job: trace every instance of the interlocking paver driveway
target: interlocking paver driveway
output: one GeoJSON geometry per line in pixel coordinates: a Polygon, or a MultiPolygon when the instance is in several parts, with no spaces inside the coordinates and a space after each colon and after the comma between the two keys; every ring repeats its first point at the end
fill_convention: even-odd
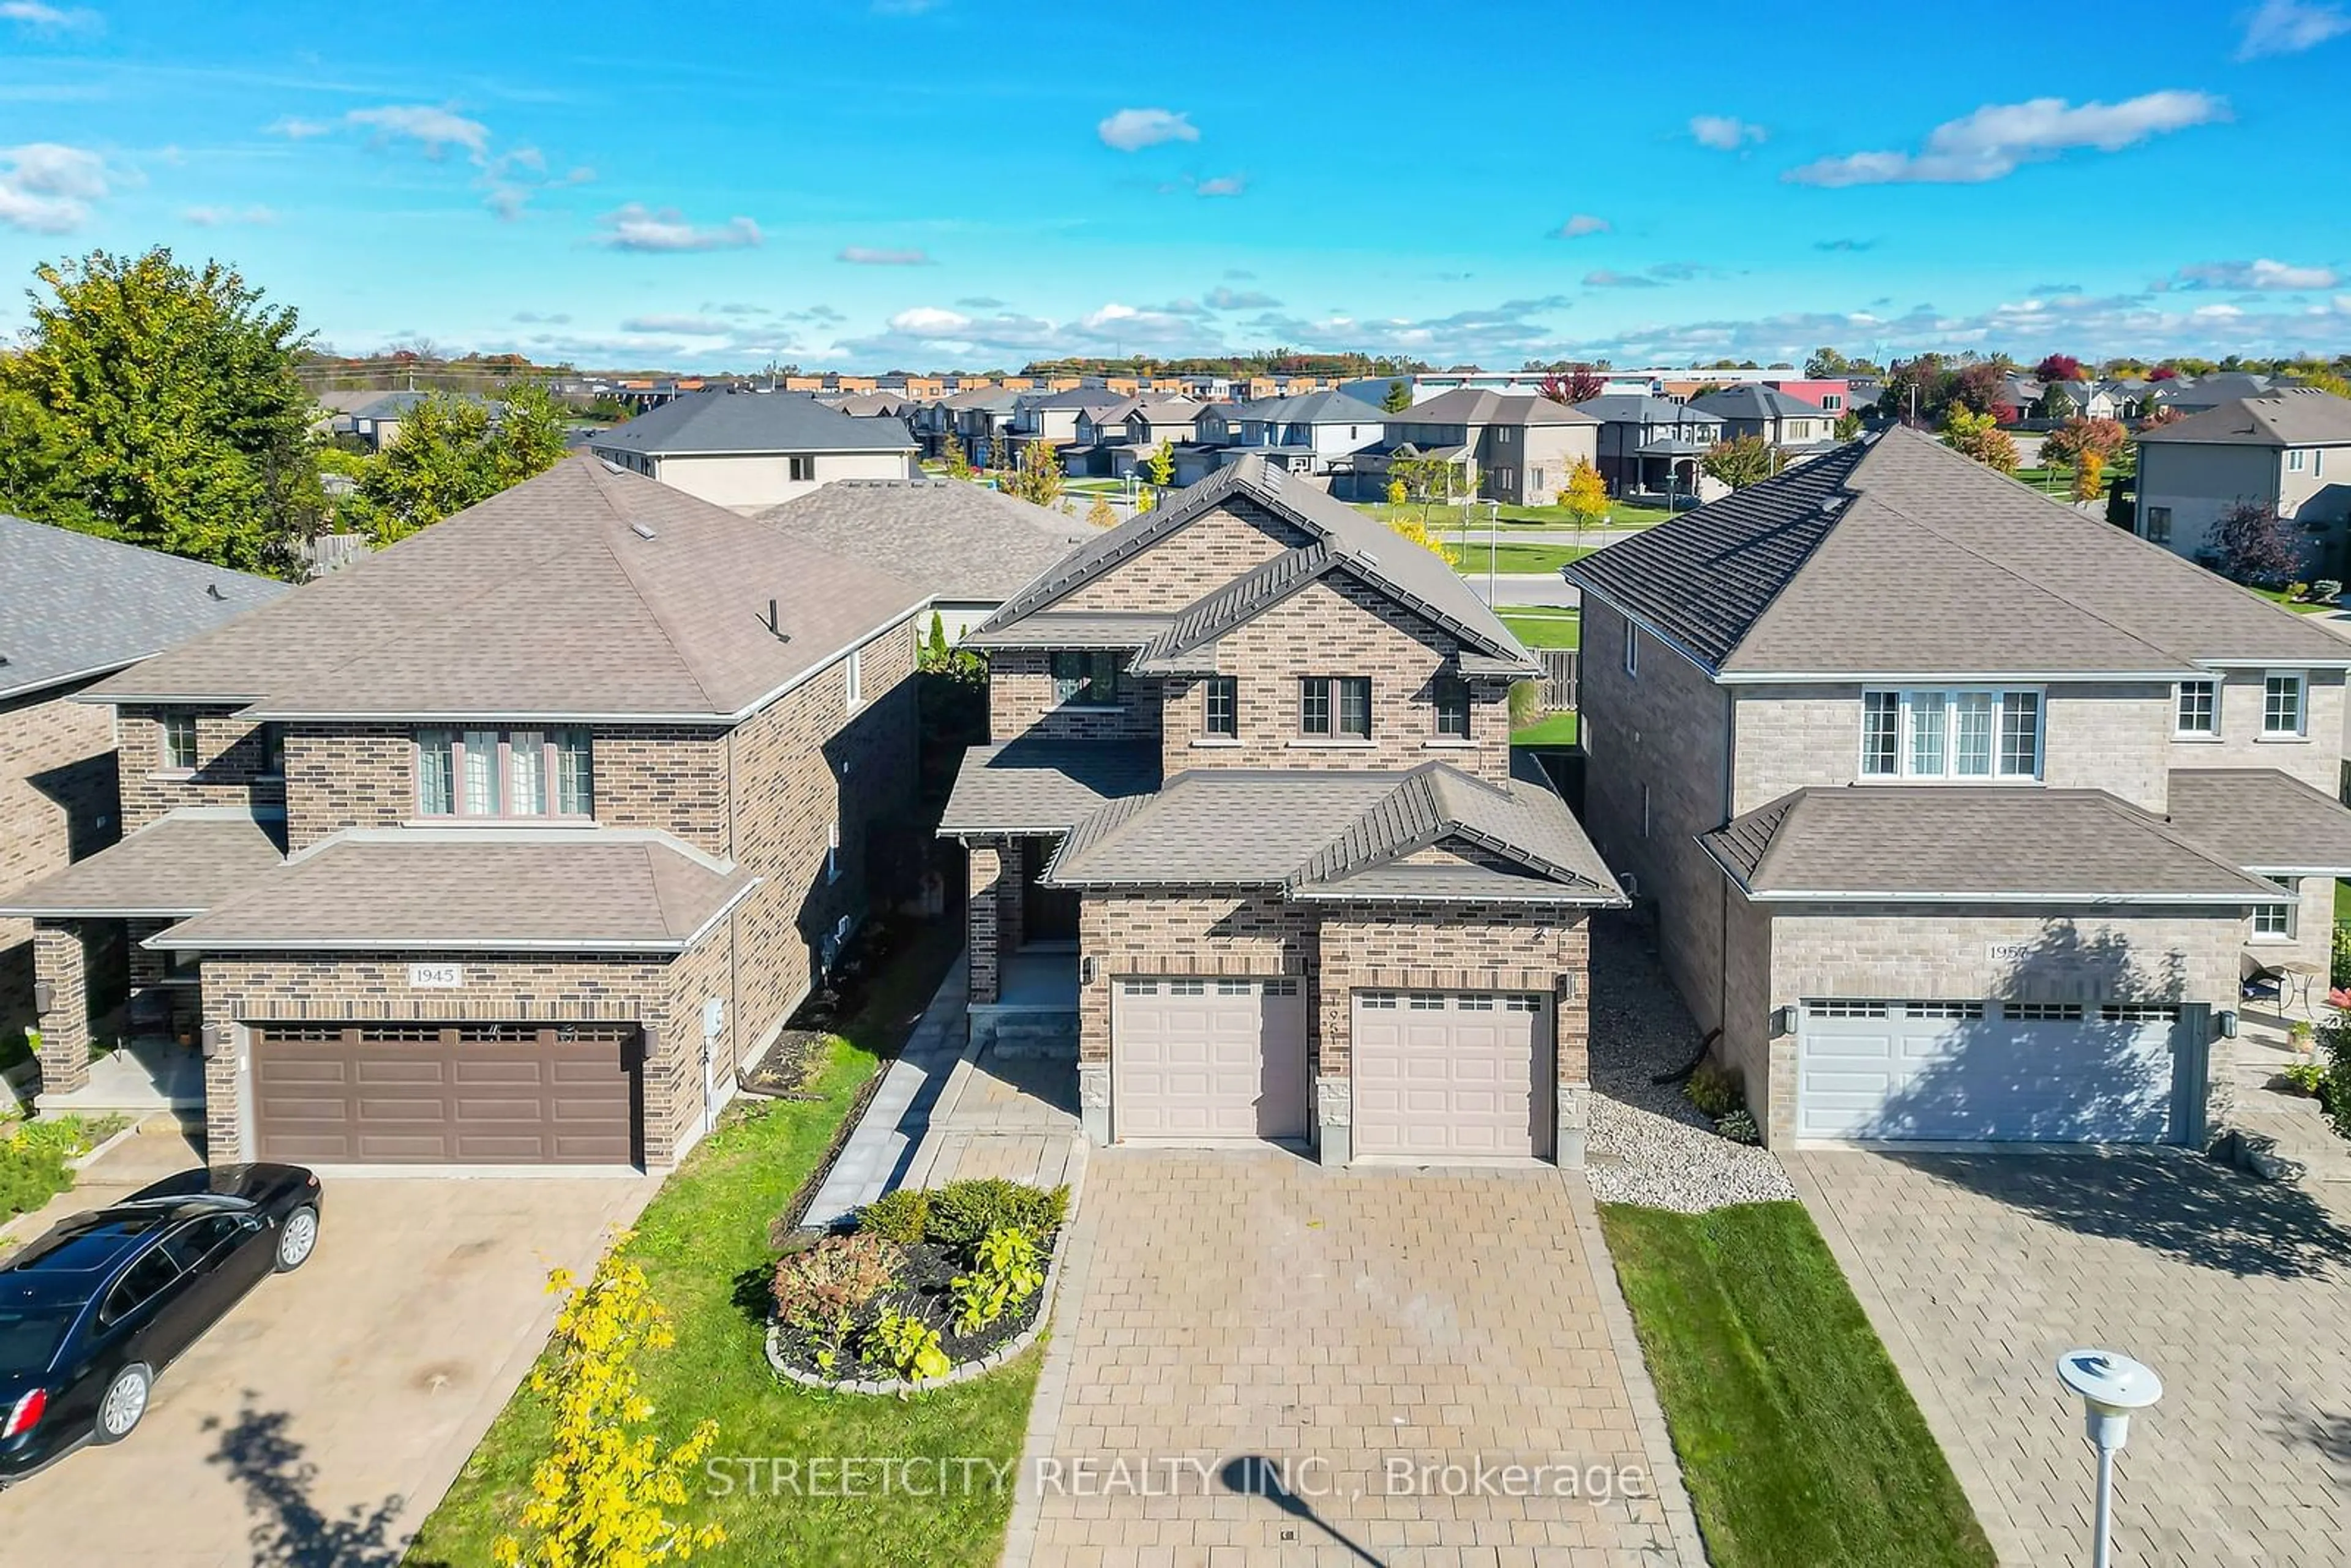
{"type": "Polygon", "coordinates": [[[1064,1294],[1030,1437],[1025,1499],[1008,1561],[1057,1564],[1382,1563],[1398,1567],[1677,1562],[1661,1502],[1490,1495],[1512,1489],[1494,1465],[1571,1467],[1654,1475],[1566,1178],[1554,1171],[1326,1170],[1284,1154],[1113,1151],[1094,1151],[1063,1277],[1064,1294]],[[1290,1466],[1291,1497],[1279,1500],[1234,1464],[1254,1456],[1290,1466]],[[1120,1459],[1161,1496],[1111,1482],[1120,1459]],[[1483,1458],[1492,1479],[1482,1497],[1468,1467],[1483,1458]],[[1465,1472],[1423,1479],[1423,1466],[1450,1463],[1465,1472]]]}
{"type": "Polygon", "coordinates": [[[2075,1155],[1900,1155],[1844,1151],[1791,1155],[1792,1174],[1928,1417],[2004,1563],[2038,1565],[2086,1561],[2093,1457],[2083,1438],[2080,1408],[2054,1382],[2053,1358],[2081,1343],[2120,1349],[2153,1364],[2167,1385],[2162,1405],[2137,1420],[2118,1468],[2116,1563],[2336,1567],[2351,1559],[2351,1183],[2265,1184],[2179,1151],[2075,1155]]]}

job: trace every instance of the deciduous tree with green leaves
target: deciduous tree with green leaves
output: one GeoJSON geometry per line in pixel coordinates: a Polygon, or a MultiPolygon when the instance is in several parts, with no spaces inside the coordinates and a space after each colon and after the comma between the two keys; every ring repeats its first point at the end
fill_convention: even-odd
{"type": "Polygon", "coordinates": [[[1990,413],[1977,413],[1956,402],[1948,408],[1943,425],[1944,443],[1974,460],[2004,474],[2014,474],[2021,457],[2013,439],[1998,426],[1998,420],[1990,413]]]}
{"type": "Polygon", "coordinates": [[[1847,409],[1840,413],[1835,420],[1834,428],[1835,439],[1840,442],[1848,442],[1856,438],[1862,434],[1865,423],[1863,415],[1858,410],[1847,409]]]}
{"type": "Polygon", "coordinates": [[[1006,491],[1040,506],[1050,506],[1061,497],[1065,478],[1052,443],[1038,439],[1021,449],[1016,467],[1002,484],[1006,491]]]}
{"type": "Polygon", "coordinates": [[[949,476],[960,480],[970,480],[975,475],[974,466],[959,435],[950,433],[943,444],[943,450],[949,476]]]}
{"type": "Polygon", "coordinates": [[[295,309],[272,305],[235,269],[214,260],[190,267],[162,246],[135,256],[94,250],[88,256],[39,266],[20,350],[0,359],[0,506],[26,517],[228,567],[299,578],[297,541],[314,528],[322,502],[308,431],[312,404],[294,373],[307,341],[295,309]]]}
{"type": "Polygon", "coordinates": [[[345,527],[368,534],[378,546],[392,544],[450,515],[475,505],[548,469],[564,455],[563,413],[542,385],[522,382],[507,389],[499,406],[444,393],[431,393],[406,411],[394,443],[371,460],[340,516],[345,527]]]}
{"type": "Polygon", "coordinates": [[[1164,438],[1145,459],[1145,466],[1152,484],[1164,489],[1172,485],[1176,461],[1171,440],[1164,438]]]}
{"type": "Polygon", "coordinates": [[[1760,434],[1750,434],[1719,442],[1709,447],[1700,461],[1702,472],[1737,491],[1771,476],[1779,470],[1779,455],[1775,448],[1760,434]]]}

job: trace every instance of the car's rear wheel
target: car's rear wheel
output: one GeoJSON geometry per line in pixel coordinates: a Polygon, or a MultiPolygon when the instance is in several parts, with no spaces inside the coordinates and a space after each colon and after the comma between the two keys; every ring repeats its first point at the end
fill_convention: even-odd
{"type": "Polygon", "coordinates": [[[153,1374],[145,1364],[132,1364],[118,1372],[100,1401],[93,1436],[98,1444],[110,1444],[122,1441],[136,1428],[149,1406],[153,1374]]]}
{"type": "Polygon", "coordinates": [[[316,1209],[306,1205],[290,1213],[281,1226],[276,1257],[276,1270],[281,1272],[290,1271],[303,1265],[315,1248],[319,1228],[319,1216],[316,1209]]]}

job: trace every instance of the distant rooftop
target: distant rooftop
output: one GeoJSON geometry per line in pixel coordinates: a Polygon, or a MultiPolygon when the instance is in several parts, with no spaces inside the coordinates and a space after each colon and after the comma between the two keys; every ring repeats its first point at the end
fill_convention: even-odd
{"type": "Polygon", "coordinates": [[[912,452],[915,444],[904,426],[891,420],[856,417],[825,404],[810,393],[707,391],[685,394],[593,437],[593,448],[672,455],[820,452],[912,452]]]}

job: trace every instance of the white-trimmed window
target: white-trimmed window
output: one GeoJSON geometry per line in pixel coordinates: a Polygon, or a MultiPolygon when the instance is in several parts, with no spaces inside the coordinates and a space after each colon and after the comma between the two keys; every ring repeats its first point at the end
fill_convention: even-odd
{"type": "Polygon", "coordinates": [[[2290,449],[2288,453],[2287,469],[2291,472],[2300,473],[2304,469],[2306,453],[2302,449],[2290,449]]]}
{"type": "Polygon", "coordinates": [[[193,771],[199,764],[197,716],[188,712],[167,712],[162,716],[160,730],[160,763],[164,769],[178,771],[193,771]]]}
{"type": "Polygon", "coordinates": [[[2219,683],[2211,679],[2181,681],[2175,685],[2175,733],[2178,737],[2208,738],[2218,737],[2219,729],[2219,683]]]}
{"type": "Polygon", "coordinates": [[[862,648],[851,651],[844,663],[845,706],[847,710],[853,713],[864,701],[862,687],[862,648]]]}
{"type": "Polygon", "coordinates": [[[2272,672],[2264,677],[2262,736],[2269,738],[2301,737],[2306,733],[2306,702],[2305,677],[2301,672],[2272,672]]]}
{"type": "Polygon", "coordinates": [[[2259,939],[2291,940],[2297,935],[2298,885],[2294,880],[2265,877],[2285,894],[2295,896],[2294,902],[2256,906],[2252,918],[2252,935],[2259,939]]]}
{"type": "Polygon", "coordinates": [[[417,810],[420,817],[486,819],[546,818],[584,819],[592,815],[592,770],[588,733],[578,729],[432,729],[416,733],[417,810]]]}
{"type": "Polygon", "coordinates": [[[2031,779],[2039,778],[2042,755],[2042,694],[2036,690],[1963,688],[1865,692],[1860,769],[1864,778],[1940,779],[2031,779]]]}
{"type": "Polygon", "coordinates": [[[813,455],[794,455],[788,457],[789,481],[799,483],[812,482],[815,478],[815,459],[813,455]]]}

